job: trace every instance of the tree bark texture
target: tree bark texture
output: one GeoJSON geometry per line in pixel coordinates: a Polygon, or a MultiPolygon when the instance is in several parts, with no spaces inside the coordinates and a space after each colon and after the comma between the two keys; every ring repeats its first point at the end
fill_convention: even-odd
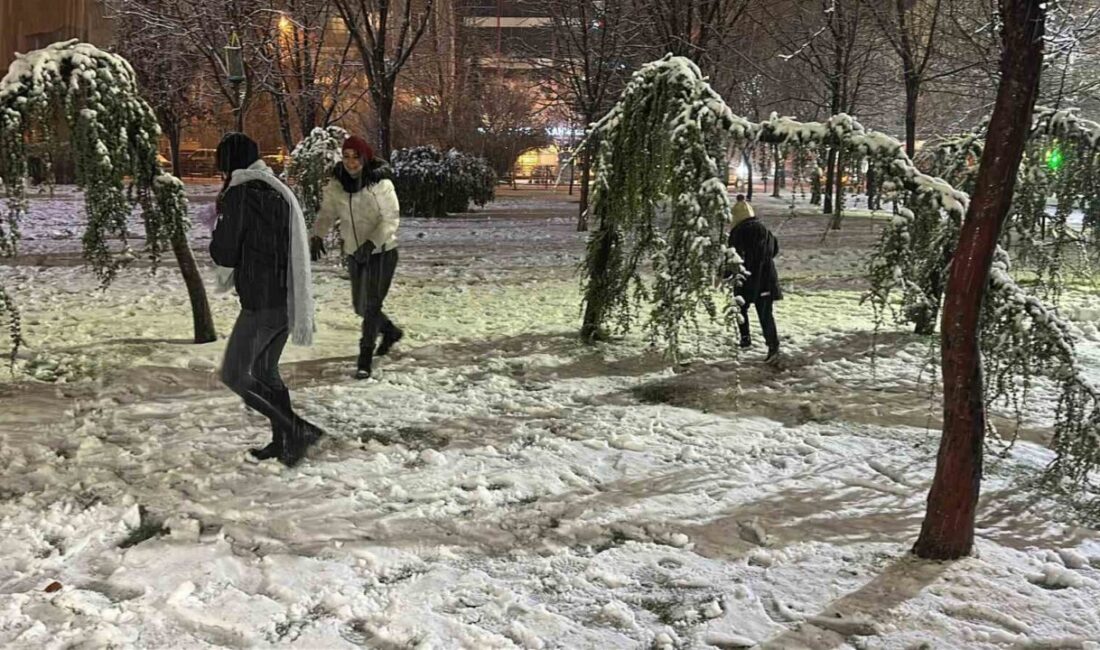
{"type": "Polygon", "coordinates": [[[912,552],[926,559],[956,559],[972,552],[976,511],[982,475],[982,456],[986,419],[979,340],[980,315],[994,253],[1010,204],[1031,121],[1042,67],[1045,8],[1043,0],[1001,0],[1002,34],[1001,79],[974,190],[948,278],[941,327],[942,347],[941,351],[944,398],[944,429],[922,529],[912,552]]]}

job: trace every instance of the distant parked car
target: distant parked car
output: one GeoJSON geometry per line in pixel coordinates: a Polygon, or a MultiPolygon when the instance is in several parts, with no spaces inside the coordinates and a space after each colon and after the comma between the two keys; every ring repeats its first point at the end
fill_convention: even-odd
{"type": "Polygon", "coordinates": [[[182,173],[186,176],[215,176],[217,173],[216,162],[216,149],[198,149],[186,154],[181,161],[182,173]]]}

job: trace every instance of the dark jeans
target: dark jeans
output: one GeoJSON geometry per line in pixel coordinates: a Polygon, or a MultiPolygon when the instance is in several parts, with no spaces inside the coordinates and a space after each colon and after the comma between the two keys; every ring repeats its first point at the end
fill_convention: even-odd
{"type": "MultiPolygon", "coordinates": [[[[766,297],[761,297],[754,302],[756,311],[767,347],[769,351],[779,349],[779,339],[773,313],[773,299],[766,297]]],[[[741,321],[739,325],[740,334],[742,341],[750,340],[750,329],[748,315],[750,303],[746,303],[741,306],[741,321]]]]}
{"type": "Polygon", "coordinates": [[[273,429],[292,430],[297,419],[292,409],[288,390],[281,378],[278,366],[279,360],[288,337],[288,318],[285,307],[267,310],[241,310],[228,341],[221,370],[221,378],[224,384],[244,399],[246,405],[268,418],[272,422],[273,429]]]}
{"type": "Polygon", "coordinates": [[[361,355],[372,355],[378,333],[391,334],[398,329],[382,310],[384,301],[390,288],[398,260],[398,252],[396,248],[381,253],[371,254],[365,257],[365,262],[359,262],[365,256],[358,255],[348,256],[347,261],[351,281],[353,305],[356,313],[363,318],[360,346],[361,355]]]}

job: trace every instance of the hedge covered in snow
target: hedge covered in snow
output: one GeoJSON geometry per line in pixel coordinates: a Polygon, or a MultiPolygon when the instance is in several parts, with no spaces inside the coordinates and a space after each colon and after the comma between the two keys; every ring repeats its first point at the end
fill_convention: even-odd
{"type": "Polygon", "coordinates": [[[480,207],[493,200],[496,181],[495,174],[486,159],[452,149],[443,153],[431,145],[395,150],[391,161],[394,171],[396,187],[403,215],[419,217],[444,217],[449,213],[467,212],[472,204],[480,207]]]}

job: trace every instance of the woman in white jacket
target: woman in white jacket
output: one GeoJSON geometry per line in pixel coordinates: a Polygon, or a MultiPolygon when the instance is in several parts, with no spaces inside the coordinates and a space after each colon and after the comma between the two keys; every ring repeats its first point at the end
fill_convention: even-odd
{"type": "Polygon", "coordinates": [[[343,161],[335,166],[332,179],[323,189],[322,202],[311,232],[311,256],[315,262],[325,252],[323,240],[335,224],[339,224],[352,287],[352,300],[355,311],[363,319],[356,378],[365,379],[371,377],[373,355],[385,355],[403,336],[403,332],[383,313],[383,302],[389,290],[398,259],[396,234],[400,219],[399,205],[390,167],[385,161],[375,157],[373,150],[361,137],[351,135],[343,144],[343,161]],[[375,342],[380,332],[383,338],[375,350],[375,342]]]}

